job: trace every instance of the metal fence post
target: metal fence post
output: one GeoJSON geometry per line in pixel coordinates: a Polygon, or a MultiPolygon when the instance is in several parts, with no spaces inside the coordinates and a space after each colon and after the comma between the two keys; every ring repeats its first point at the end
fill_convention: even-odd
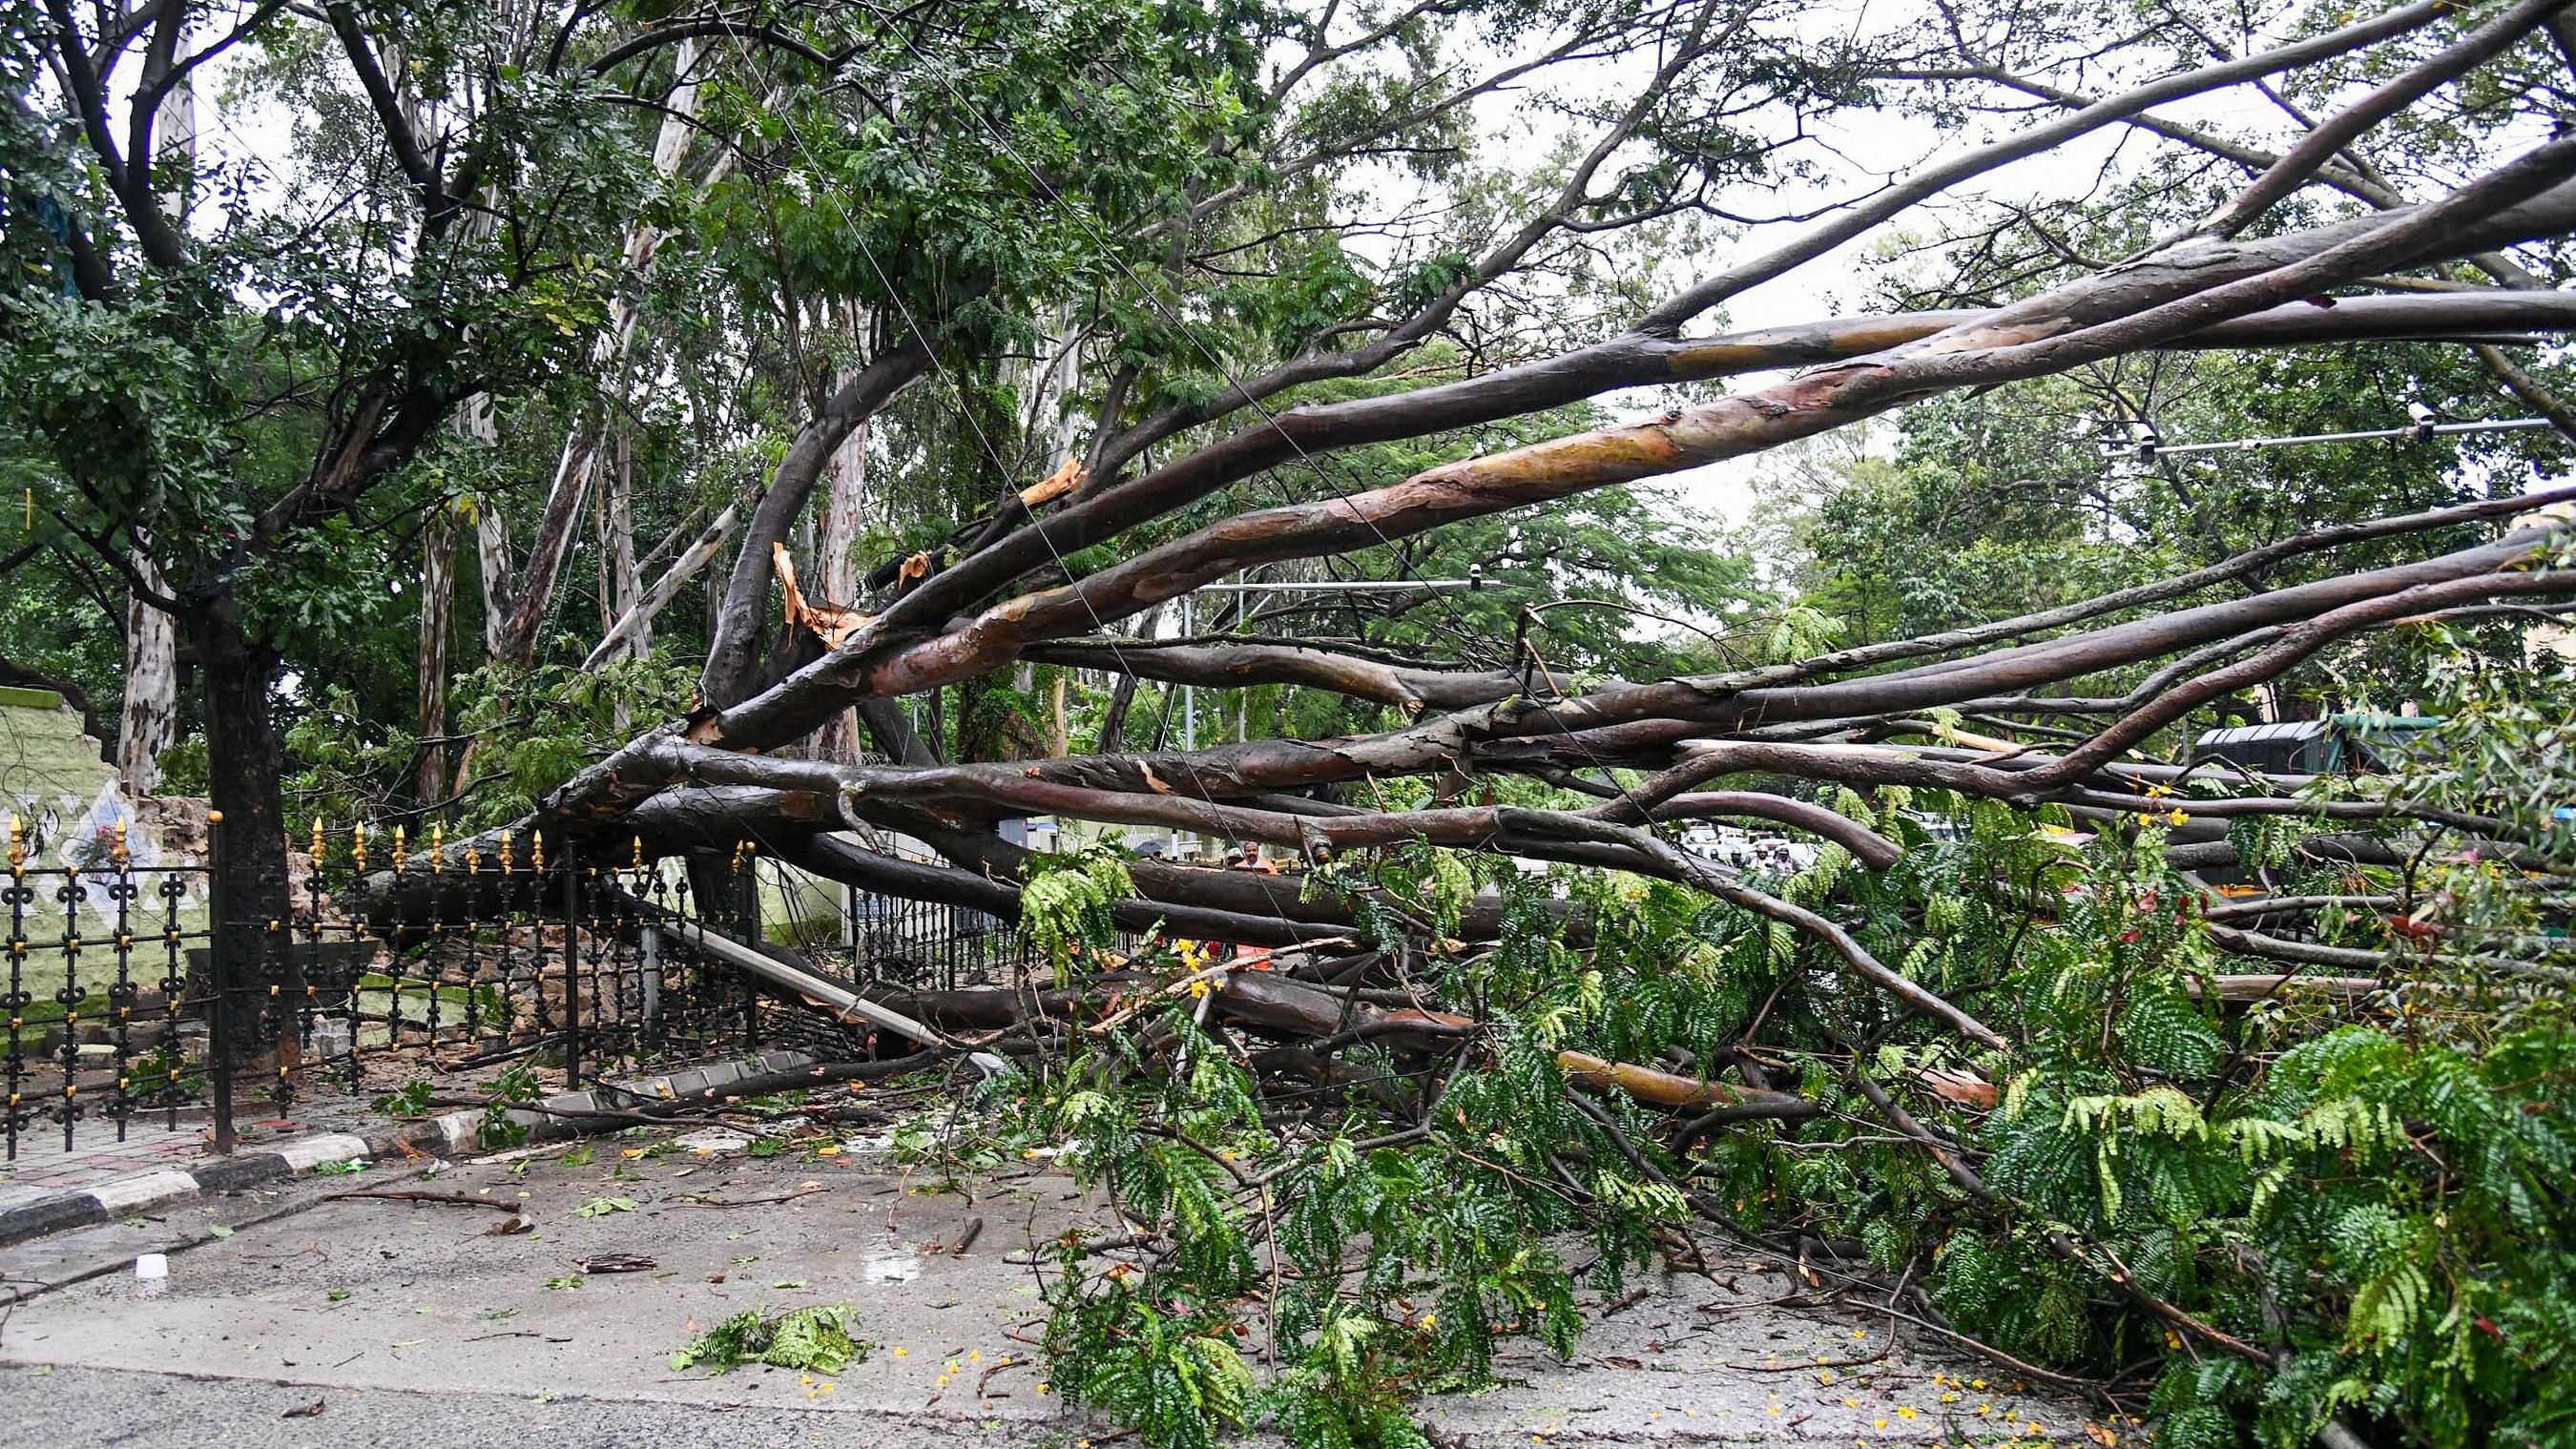
{"type": "MultiPolygon", "coordinates": [[[[740,940],[757,949],[763,940],[757,857],[737,848],[735,883],[740,940]]],[[[761,1000],[757,979],[745,978],[744,1048],[748,1052],[758,1052],[763,1045],[760,1014],[761,1000]]]]}
{"type": "Polygon", "coordinates": [[[208,810],[208,906],[209,918],[207,972],[212,1002],[208,1022],[208,1049],[215,1147],[218,1154],[231,1155],[235,1145],[231,1016],[232,973],[227,946],[227,897],[222,860],[223,815],[219,810],[208,810]]]}
{"type": "Polygon", "coordinates": [[[581,900],[579,874],[575,859],[567,854],[562,858],[564,930],[565,1033],[566,1082],[568,1088],[579,1087],[581,1074],[580,985],[579,979],[578,920],[581,900]]]}

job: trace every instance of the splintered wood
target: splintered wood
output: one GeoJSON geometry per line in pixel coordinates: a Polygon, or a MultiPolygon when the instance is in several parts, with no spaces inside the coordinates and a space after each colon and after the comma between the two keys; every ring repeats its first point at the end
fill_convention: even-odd
{"type": "Polygon", "coordinates": [[[802,627],[815,633],[828,648],[836,648],[872,617],[847,606],[806,599],[798,585],[795,567],[784,543],[772,545],[773,562],[783,593],[785,621],[790,628],[802,627]]]}
{"type": "Polygon", "coordinates": [[[1087,471],[1078,460],[1068,458],[1047,477],[1023,490],[1019,495],[1022,506],[1032,511],[1041,506],[1076,490],[1086,481],[1087,471]]]}

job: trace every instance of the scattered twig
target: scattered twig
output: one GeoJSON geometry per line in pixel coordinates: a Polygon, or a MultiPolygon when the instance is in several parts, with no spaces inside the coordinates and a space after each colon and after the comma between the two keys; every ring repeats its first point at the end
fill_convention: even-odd
{"type": "Polygon", "coordinates": [[[706,1208],[729,1208],[780,1203],[830,1191],[829,1185],[817,1182],[809,1182],[790,1192],[742,1198],[711,1198],[699,1196],[689,1196],[678,1199],[679,1205],[706,1208]]]}
{"type": "Polygon", "coordinates": [[[521,1209],[519,1203],[485,1198],[465,1194],[393,1189],[358,1189],[325,1194],[320,1201],[331,1201],[362,1199],[388,1200],[433,1203],[491,1209],[517,1214],[521,1209]]]}

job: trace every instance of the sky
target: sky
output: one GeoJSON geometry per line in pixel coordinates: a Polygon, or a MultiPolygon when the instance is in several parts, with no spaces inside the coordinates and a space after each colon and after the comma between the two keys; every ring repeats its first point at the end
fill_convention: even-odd
{"type": "MultiPolygon", "coordinates": [[[[1882,226],[1781,277],[1740,294],[1691,329],[1694,333],[1765,328],[1870,310],[1870,291],[1879,274],[1870,255],[1907,221],[1919,227],[1943,212],[1959,216],[1986,198],[2022,201],[2079,195],[2100,184],[2104,174],[2139,164],[2163,143],[2121,126],[2109,126],[2052,151],[1988,172],[1897,223],[1882,226]]],[[[1923,115],[1848,109],[1806,119],[1812,141],[1801,154],[1817,168],[1813,178],[1728,188],[1715,201],[1737,215],[1800,215],[1866,196],[1881,182],[1960,155],[2019,128],[2012,118],[1978,116],[1964,128],[1944,131],[1923,115]]],[[[1923,25],[1937,14],[1931,0],[1835,0],[1803,7],[1791,21],[1797,34],[1822,42],[1923,25]]],[[[1744,521],[1761,458],[1728,461],[1674,475],[1659,485],[1693,511],[1734,526],[1744,521]]],[[[2247,88],[2157,108],[2160,114],[2280,145],[2296,134],[2280,110],[2247,88]]],[[[1830,222],[1823,218],[1753,225],[1699,256],[1672,259],[1672,278],[1686,280],[1768,252],[1830,222]]],[[[1569,71],[1557,87],[1610,95],[1632,93],[1654,74],[1661,57],[1643,52],[1569,71]]],[[[1526,140],[1534,123],[1524,95],[1490,97],[1477,111],[1488,149],[1506,155],[1515,143],[1537,155],[1546,147],[1526,140]]],[[[1646,389],[1601,399],[1618,416],[1660,412],[1663,398],[1646,389]]],[[[1373,187],[1380,210],[1400,208],[1408,183],[1390,170],[1373,187]]],[[[2118,89],[2117,83],[2088,81],[2096,95],[2118,89]]],[[[1743,384],[1758,387],[1771,379],[1754,375],[1743,384]]],[[[2275,6],[2285,19],[2294,6],[2275,6]]]]}

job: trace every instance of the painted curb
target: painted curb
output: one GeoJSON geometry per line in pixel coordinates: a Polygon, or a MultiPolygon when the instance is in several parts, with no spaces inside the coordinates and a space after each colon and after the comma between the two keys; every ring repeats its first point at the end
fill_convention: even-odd
{"type": "MultiPolygon", "coordinates": [[[[323,1163],[452,1154],[475,1146],[485,1113],[466,1109],[365,1134],[325,1133],[291,1139],[251,1152],[196,1161],[185,1168],[160,1167],[83,1189],[0,1201],[0,1247],[57,1231],[112,1221],[148,1208],[291,1177],[323,1163]]],[[[532,1109],[512,1109],[508,1119],[526,1128],[529,1142],[619,1131],[635,1124],[625,1119],[585,1120],[585,1113],[632,1112],[639,1097],[647,1102],[689,1096],[750,1076],[793,1071],[817,1062],[804,1052],[775,1052],[544,1098],[532,1109]]]]}

